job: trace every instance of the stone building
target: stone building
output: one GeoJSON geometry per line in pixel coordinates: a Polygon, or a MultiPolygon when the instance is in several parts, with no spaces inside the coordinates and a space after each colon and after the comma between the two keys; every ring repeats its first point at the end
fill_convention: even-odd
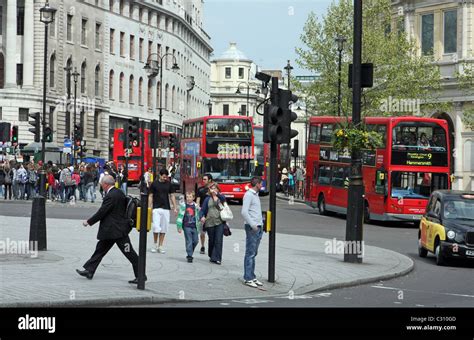
{"type": "MultiPolygon", "coordinates": [[[[57,10],[54,23],[49,26],[48,42],[47,99],[46,121],[54,131],[54,142],[61,146],[64,139],[72,135],[74,119],[82,126],[89,154],[110,159],[113,146],[113,129],[122,127],[129,117],[138,117],[147,121],[158,118],[160,106],[160,96],[162,96],[163,130],[178,133],[183,120],[201,115],[206,112],[210,94],[210,38],[202,28],[203,0],[153,0],[143,1],[121,0],[52,0],[48,3],[57,10]],[[144,67],[149,60],[163,60],[163,86],[159,83],[160,76],[149,77],[144,67]],[[67,99],[68,78],[70,78],[71,100],[67,99]],[[77,78],[68,77],[68,66],[73,74],[77,70],[77,78]],[[76,105],[76,115],[74,115],[74,92],[77,88],[76,105]],[[171,69],[175,61],[180,68],[176,72],[171,69]]],[[[45,1],[21,0],[2,0],[0,4],[0,119],[19,126],[19,142],[23,145],[33,141],[33,135],[29,132],[28,113],[42,110],[43,69],[45,25],[41,22],[39,9],[45,5],[45,1]]]]}

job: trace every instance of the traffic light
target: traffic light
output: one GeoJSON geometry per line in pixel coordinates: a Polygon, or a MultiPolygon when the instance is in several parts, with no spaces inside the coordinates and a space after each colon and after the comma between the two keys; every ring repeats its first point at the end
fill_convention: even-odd
{"type": "Polygon", "coordinates": [[[53,141],[53,130],[48,126],[46,127],[45,127],[43,135],[45,142],[49,142],[49,143],[53,141]]]}
{"type": "Polygon", "coordinates": [[[158,148],[158,141],[159,139],[157,138],[159,133],[160,133],[159,128],[159,121],[157,120],[151,120],[150,123],[150,127],[151,131],[150,136],[150,145],[152,149],[154,149],[158,148]]]}
{"type": "Polygon", "coordinates": [[[79,146],[81,143],[82,137],[82,133],[80,124],[75,124],[74,127],[74,140],[76,145],[79,146]]]}
{"type": "Polygon", "coordinates": [[[176,148],[177,143],[176,136],[174,134],[170,134],[169,141],[169,148],[171,149],[176,148]]]}
{"type": "Polygon", "coordinates": [[[18,136],[19,130],[18,126],[13,126],[12,128],[11,141],[13,147],[14,145],[14,147],[18,145],[18,136]]]}
{"type": "Polygon", "coordinates": [[[292,151],[292,157],[294,157],[295,158],[299,156],[299,141],[300,140],[296,139],[293,141],[294,145],[292,151]]]}
{"type": "Polygon", "coordinates": [[[283,119],[283,111],[277,104],[278,98],[272,98],[272,104],[265,104],[264,109],[264,143],[274,142],[278,144],[282,144],[281,136],[283,129],[282,123],[283,119]]]}
{"type": "Polygon", "coordinates": [[[34,112],[28,114],[30,118],[34,119],[32,120],[31,121],[30,119],[29,124],[34,127],[30,128],[28,130],[34,134],[34,141],[36,142],[40,142],[40,112],[34,112]]]}
{"type": "Polygon", "coordinates": [[[136,117],[129,119],[128,134],[128,138],[130,142],[133,147],[138,147],[140,146],[139,135],[139,119],[136,117]]]}
{"type": "Polygon", "coordinates": [[[298,131],[291,129],[291,123],[297,119],[297,114],[290,109],[290,103],[295,103],[298,101],[298,97],[289,90],[284,90],[280,89],[279,91],[280,107],[283,112],[281,123],[282,127],[281,140],[283,144],[289,144],[292,138],[296,137],[298,135],[298,131]]]}
{"type": "Polygon", "coordinates": [[[129,133],[128,135],[129,126],[128,121],[125,125],[124,129],[123,138],[123,149],[125,150],[130,148],[129,133]]]}
{"type": "Polygon", "coordinates": [[[10,141],[11,124],[9,123],[0,123],[0,142],[6,142],[10,141]]]}

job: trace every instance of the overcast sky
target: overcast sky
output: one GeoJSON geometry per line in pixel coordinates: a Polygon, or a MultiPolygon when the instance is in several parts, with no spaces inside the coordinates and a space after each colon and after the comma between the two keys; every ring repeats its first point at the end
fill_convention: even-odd
{"type": "Polygon", "coordinates": [[[295,60],[297,56],[295,50],[295,46],[302,46],[300,36],[309,13],[313,10],[319,17],[325,13],[332,0],[205,0],[204,9],[204,28],[211,37],[211,43],[214,50],[214,57],[219,57],[228,47],[230,42],[236,42],[239,49],[259,66],[265,69],[283,69],[289,58],[294,69],[292,75],[307,75],[311,72],[299,68],[296,64],[295,60]]]}

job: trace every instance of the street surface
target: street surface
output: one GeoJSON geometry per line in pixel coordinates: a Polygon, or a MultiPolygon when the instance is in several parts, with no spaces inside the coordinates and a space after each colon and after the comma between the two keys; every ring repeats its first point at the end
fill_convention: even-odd
{"type": "MultiPolygon", "coordinates": [[[[292,296],[275,298],[213,301],[188,303],[184,302],[159,304],[159,306],[176,307],[246,307],[250,306],[275,307],[474,307],[474,287],[471,283],[473,275],[474,263],[453,263],[446,267],[436,266],[434,257],[430,254],[425,260],[417,256],[417,228],[412,224],[379,223],[364,226],[364,239],[367,245],[388,249],[410,257],[415,263],[414,270],[407,275],[391,280],[351,287],[311,293],[301,296],[292,296]]],[[[344,216],[320,216],[317,211],[301,203],[290,205],[287,201],[278,199],[277,204],[277,272],[278,270],[278,240],[285,237],[285,234],[318,237],[330,239],[344,240],[346,222],[344,216]],[[279,224],[288,227],[278,227],[279,224]]],[[[98,208],[99,204],[81,202],[75,205],[55,203],[47,203],[47,218],[83,220],[91,216],[98,208]]],[[[0,208],[0,216],[30,216],[31,202],[1,201],[0,208]]],[[[240,215],[240,206],[234,203],[230,205],[234,214],[234,219],[231,224],[231,229],[242,229],[243,221],[240,215]]],[[[262,208],[268,207],[268,197],[262,197],[262,208]]],[[[136,188],[131,188],[131,194],[138,194],[136,188]]],[[[174,223],[174,215],[171,222],[174,223]]]]}

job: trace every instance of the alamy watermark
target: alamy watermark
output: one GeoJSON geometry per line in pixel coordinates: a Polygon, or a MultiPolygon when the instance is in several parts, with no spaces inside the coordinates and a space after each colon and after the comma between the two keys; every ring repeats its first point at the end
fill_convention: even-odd
{"type": "Polygon", "coordinates": [[[405,113],[420,114],[421,112],[421,99],[407,99],[409,98],[401,99],[394,98],[391,96],[387,99],[383,99],[379,109],[383,112],[392,113],[401,112],[405,113]]]}
{"type": "Polygon", "coordinates": [[[253,159],[252,149],[251,146],[242,146],[238,144],[226,143],[220,145],[219,143],[217,153],[218,151],[218,159],[253,159]]]}
{"type": "Polygon", "coordinates": [[[365,247],[364,241],[345,241],[334,239],[325,241],[325,254],[338,255],[351,254],[363,256],[365,247]]]}
{"type": "Polygon", "coordinates": [[[7,238],[6,240],[0,240],[0,255],[30,255],[31,258],[38,258],[38,241],[18,241],[7,238]]]}
{"type": "MultiPolygon", "coordinates": [[[[95,100],[87,97],[77,97],[76,100],[76,110],[79,112],[95,112],[95,100]]],[[[56,109],[60,111],[69,112],[74,112],[74,98],[73,96],[68,100],[67,96],[63,96],[55,100],[56,109]]]]}

